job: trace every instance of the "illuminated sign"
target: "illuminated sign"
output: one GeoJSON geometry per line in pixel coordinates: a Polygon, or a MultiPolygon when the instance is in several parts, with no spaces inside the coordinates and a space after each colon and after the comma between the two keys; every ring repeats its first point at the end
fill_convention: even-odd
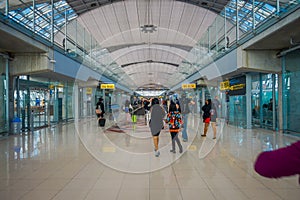
{"type": "Polygon", "coordinates": [[[102,89],[115,89],[115,85],[113,84],[101,84],[100,87],[102,89]]]}
{"type": "Polygon", "coordinates": [[[92,93],[92,88],[86,88],[86,93],[87,95],[91,95],[92,93]]]}
{"type": "Polygon", "coordinates": [[[182,84],[182,89],[195,89],[196,88],[196,84],[195,83],[191,83],[189,84],[182,84]]]}
{"type": "Polygon", "coordinates": [[[220,90],[229,90],[230,89],[230,85],[229,80],[221,82],[220,83],[220,90]]]}
{"type": "Polygon", "coordinates": [[[226,81],[224,81],[220,83],[220,90],[227,91],[230,96],[241,95],[245,95],[246,93],[246,78],[245,76],[241,76],[241,77],[234,78],[226,81]]]}

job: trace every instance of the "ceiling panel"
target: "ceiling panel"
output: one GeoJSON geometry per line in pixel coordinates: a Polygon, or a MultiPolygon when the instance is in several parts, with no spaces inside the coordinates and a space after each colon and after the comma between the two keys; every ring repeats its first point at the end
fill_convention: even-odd
{"type": "MultiPolygon", "coordinates": [[[[99,55],[98,59],[100,62],[99,70],[106,71],[111,68],[110,64],[115,63],[120,68],[114,68],[110,73],[117,78],[116,74],[125,73],[126,82],[135,82],[137,87],[144,82],[150,83],[164,77],[163,73],[167,74],[172,81],[160,81],[169,86],[183,80],[187,75],[179,76],[180,70],[176,70],[172,78],[168,71],[176,66],[179,66],[183,60],[188,60],[187,56],[189,52],[196,44],[218,14],[228,2],[227,0],[216,0],[212,1],[194,0],[176,1],[178,0],[79,0],[66,0],[78,15],[77,21],[82,26],[91,34],[106,54],[101,53],[101,49],[92,49],[93,55],[99,55]],[[140,68],[136,71],[143,75],[141,80],[134,80],[139,77],[136,75],[132,76],[128,75],[130,67],[121,67],[131,63],[137,63],[134,68],[140,68]],[[144,72],[150,69],[153,70],[152,76],[144,72]],[[154,29],[147,29],[147,25],[153,25],[154,29]],[[149,65],[151,68],[144,68],[149,65]],[[146,66],[143,62],[148,62],[146,66]],[[152,66],[157,65],[157,67],[152,66]]],[[[78,32],[79,38],[84,38],[82,32],[78,32]]],[[[23,4],[29,3],[33,1],[23,1],[23,4]]],[[[69,27],[76,26],[69,23],[69,27]]],[[[43,2],[36,0],[36,3],[43,2]]],[[[14,1],[12,0],[12,6],[14,1]]]]}

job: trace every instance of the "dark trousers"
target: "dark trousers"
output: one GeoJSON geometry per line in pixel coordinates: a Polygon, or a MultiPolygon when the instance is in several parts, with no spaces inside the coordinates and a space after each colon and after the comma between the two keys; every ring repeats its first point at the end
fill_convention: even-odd
{"type": "Polygon", "coordinates": [[[170,132],[172,140],[172,150],[176,151],[175,150],[175,140],[179,148],[179,151],[182,151],[182,146],[180,141],[178,137],[178,132],[170,132]]]}

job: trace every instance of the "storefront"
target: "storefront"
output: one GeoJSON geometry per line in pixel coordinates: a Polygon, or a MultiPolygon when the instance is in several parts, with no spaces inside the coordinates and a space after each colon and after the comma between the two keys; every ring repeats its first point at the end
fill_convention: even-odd
{"type": "Polygon", "coordinates": [[[283,131],[286,133],[292,133],[299,134],[300,132],[300,100],[299,102],[300,90],[299,88],[300,84],[300,49],[295,51],[291,52],[282,57],[282,66],[283,70],[282,87],[283,93],[282,97],[283,123],[283,131]]]}
{"type": "Polygon", "coordinates": [[[52,123],[57,123],[63,121],[68,121],[74,119],[73,112],[73,83],[54,82],[46,81],[41,78],[32,78],[29,76],[20,76],[15,78],[15,82],[13,114],[14,118],[19,118],[21,121],[21,131],[29,131],[34,130],[48,126],[52,123]]]}
{"type": "Polygon", "coordinates": [[[278,130],[278,74],[267,74],[257,73],[252,75],[251,80],[252,80],[251,89],[251,97],[252,119],[252,123],[253,127],[268,128],[266,129],[278,130]]]}
{"type": "Polygon", "coordinates": [[[5,58],[1,56],[0,57],[0,107],[1,105],[0,114],[0,136],[2,136],[6,134],[9,128],[8,117],[8,97],[7,99],[8,93],[8,82],[7,77],[6,75],[8,74],[7,70],[8,60],[5,58]]]}

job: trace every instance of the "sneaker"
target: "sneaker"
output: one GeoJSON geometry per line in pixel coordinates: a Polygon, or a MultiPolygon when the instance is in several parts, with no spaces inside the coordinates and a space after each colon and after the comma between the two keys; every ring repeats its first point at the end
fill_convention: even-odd
{"type": "Polygon", "coordinates": [[[159,151],[155,151],[155,156],[158,157],[159,157],[160,153],[159,151]]]}
{"type": "Polygon", "coordinates": [[[216,139],[216,137],[211,138],[214,139],[216,139]]]}
{"type": "Polygon", "coordinates": [[[180,155],[183,151],[181,148],[179,151],[180,155]]]}
{"type": "Polygon", "coordinates": [[[182,139],[183,142],[187,142],[189,140],[187,139],[182,139]]]}
{"type": "Polygon", "coordinates": [[[172,153],[176,153],[176,151],[171,149],[170,152],[172,153]]]}
{"type": "Polygon", "coordinates": [[[201,134],[202,137],[206,137],[206,134],[201,134]]]}

